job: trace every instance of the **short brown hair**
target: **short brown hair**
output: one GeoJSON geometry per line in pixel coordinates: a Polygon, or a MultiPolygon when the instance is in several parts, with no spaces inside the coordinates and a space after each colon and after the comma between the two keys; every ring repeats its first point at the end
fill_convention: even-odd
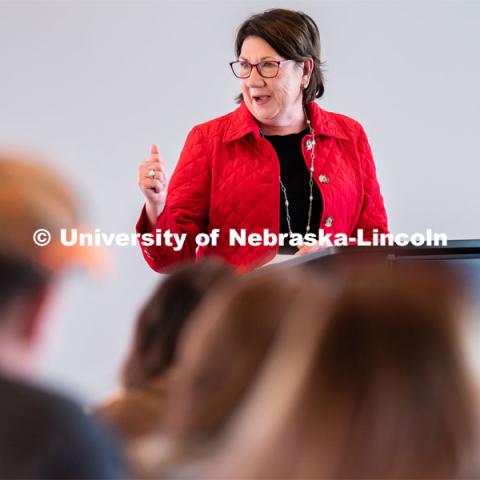
{"type": "MultiPolygon", "coordinates": [[[[303,94],[303,103],[308,103],[322,96],[324,92],[324,81],[320,58],[320,40],[318,27],[311,17],[302,12],[283,9],[272,9],[262,13],[253,15],[243,22],[238,31],[235,43],[235,53],[239,57],[243,43],[247,37],[254,36],[262,38],[279,54],[285,58],[301,62],[309,58],[313,59],[314,65],[310,81],[303,94]]],[[[238,103],[244,97],[240,94],[237,98],[238,103]]]]}

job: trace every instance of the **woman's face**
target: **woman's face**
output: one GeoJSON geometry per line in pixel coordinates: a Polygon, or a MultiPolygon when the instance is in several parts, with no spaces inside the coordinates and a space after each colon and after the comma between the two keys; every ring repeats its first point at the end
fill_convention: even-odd
{"type": "MultiPolygon", "coordinates": [[[[295,118],[302,114],[303,84],[308,79],[308,75],[304,75],[303,68],[293,61],[280,64],[278,75],[274,78],[264,78],[260,76],[256,68],[252,69],[250,77],[245,79],[241,79],[241,89],[246,106],[255,118],[262,124],[274,126],[286,126],[295,118]]],[[[254,64],[267,60],[285,60],[262,38],[254,36],[249,36],[243,42],[239,59],[254,64]]]]}

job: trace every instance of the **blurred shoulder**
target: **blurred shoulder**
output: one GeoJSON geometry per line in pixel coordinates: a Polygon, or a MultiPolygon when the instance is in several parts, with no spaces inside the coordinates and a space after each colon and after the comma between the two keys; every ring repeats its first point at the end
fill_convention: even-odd
{"type": "Polygon", "coordinates": [[[0,375],[0,450],[10,462],[0,464],[0,478],[11,477],[13,473],[24,472],[23,478],[43,478],[47,471],[52,475],[71,478],[72,472],[79,478],[113,478],[116,474],[124,471],[123,461],[113,438],[103,429],[87,416],[79,404],[64,395],[35,384],[28,383],[0,375]],[[43,459],[38,463],[28,461],[34,457],[43,459]],[[23,459],[19,464],[19,454],[23,459]]]}
{"type": "Polygon", "coordinates": [[[27,414],[37,416],[40,420],[45,421],[53,417],[57,417],[65,413],[82,416],[82,410],[77,404],[68,398],[55,392],[48,390],[41,386],[22,382],[2,375],[0,378],[0,401],[3,405],[2,413],[6,414],[6,409],[10,403],[15,404],[15,410],[23,415],[27,414]]]}

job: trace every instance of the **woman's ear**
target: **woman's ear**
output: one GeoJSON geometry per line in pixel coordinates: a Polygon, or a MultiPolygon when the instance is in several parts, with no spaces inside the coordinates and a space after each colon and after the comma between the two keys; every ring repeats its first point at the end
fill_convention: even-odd
{"type": "Polygon", "coordinates": [[[303,88],[307,88],[308,85],[310,81],[311,76],[314,66],[314,62],[312,58],[309,58],[303,61],[303,69],[302,82],[303,88]]]}

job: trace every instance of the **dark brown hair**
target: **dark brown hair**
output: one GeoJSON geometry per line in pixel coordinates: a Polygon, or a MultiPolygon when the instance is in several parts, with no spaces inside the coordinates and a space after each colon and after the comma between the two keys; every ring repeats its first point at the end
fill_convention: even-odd
{"type": "MultiPolygon", "coordinates": [[[[238,31],[235,43],[235,53],[239,58],[243,43],[247,37],[252,36],[259,37],[266,41],[277,53],[286,59],[293,60],[300,62],[310,58],[315,62],[309,84],[303,93],[303,102],[306,104],[323,95],[324,91],[324,81],[320,58],[320,40],[318,27],[311,17],[302,12],[283,9],[273,9],[252,16],[243,22],[238,31]]],[[[241,94],[236,99],[239,103],[243,98],[241,94]]]]}
{"type": "Polygon", "coordinates": [[[122,378],[124,386],[128,388],[141,386],[148,381],[161,374],[173,364],[176,354],[178,340],[181,333],[190,316],[207,294],[216,287],[232,279],[234,275],[232,269],[222,262],[211,260],[203,260],[199,262],[183,264],[172,271],[170,275],[160,283],[140,313],[136,323],[132,348],[124,366],[122,378]]]}

